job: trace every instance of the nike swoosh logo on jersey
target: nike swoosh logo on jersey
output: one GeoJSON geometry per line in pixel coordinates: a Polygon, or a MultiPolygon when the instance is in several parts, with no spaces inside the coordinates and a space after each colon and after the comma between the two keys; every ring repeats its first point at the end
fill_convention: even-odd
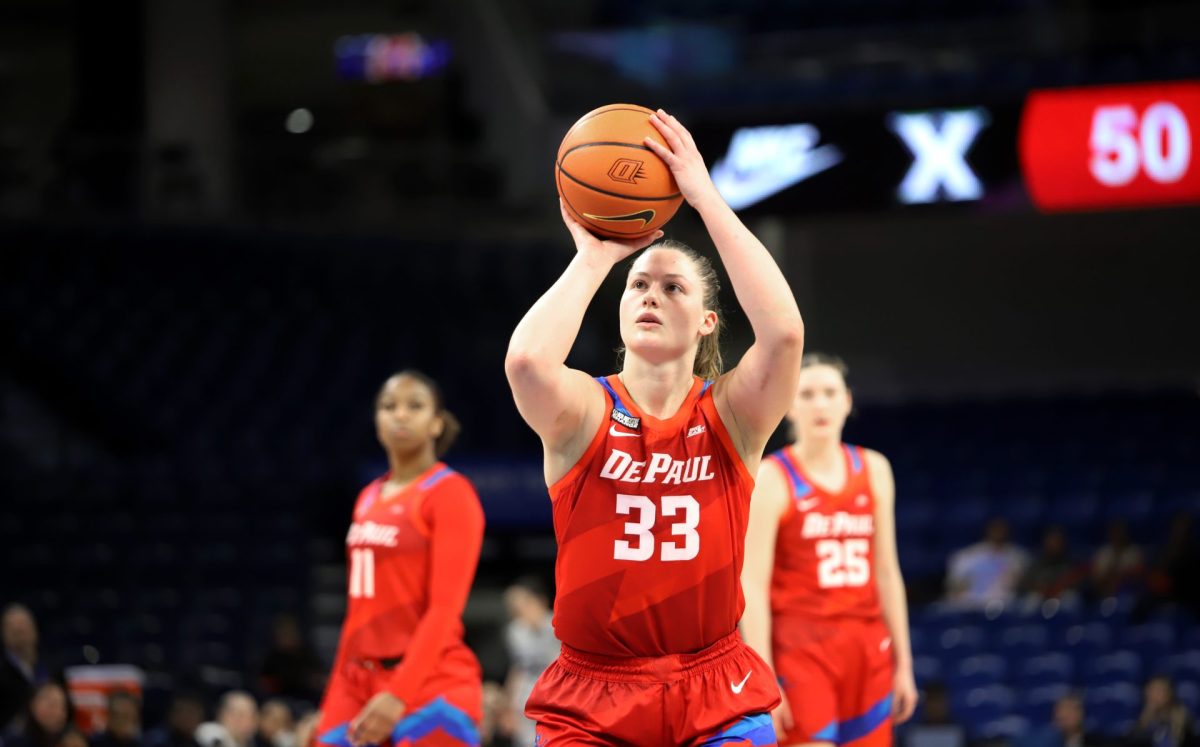
{"type": "Polygon", "coordinates": [[[730,685],[731,689],[734,694],[740,694],[752,672],[748,671],[742,681],[736,684],[736,685],[731,682],[730,685]]]}
{"type": "Polygon", "coordinates": [[[610,435],[616,437],[635,437],[640,434],[634,433],[630,433],[619,431],[616,428],[615,424],[610,426],[610,435]]]}
{"type": "Polygon", "coordinates": [[[801,511],[808,511],[816,507],[819,502],[819,498],[811,498],[798,501],[797,507],[801,511]]]}

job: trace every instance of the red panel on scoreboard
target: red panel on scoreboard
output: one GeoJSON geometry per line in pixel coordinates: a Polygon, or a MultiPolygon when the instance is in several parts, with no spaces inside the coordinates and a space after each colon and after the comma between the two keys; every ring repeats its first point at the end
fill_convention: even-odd
{"type": "Polygon", "coordinates": [[[1200,203],[1200,82],[1111,86],[1034,92],[1028,97],[1022,116],[1019,147],[1023,174],[1030,195],[1037,208],[1047,211],[1200,203]]]}

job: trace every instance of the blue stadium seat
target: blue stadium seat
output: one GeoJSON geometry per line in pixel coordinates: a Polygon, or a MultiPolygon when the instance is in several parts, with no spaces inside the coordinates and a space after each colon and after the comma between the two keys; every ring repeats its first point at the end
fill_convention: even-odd
{"type": "Polygon", "coordinates": [[[1176,681],[1191,680],[1200,681],[1200,649],[1178,651],[1167,654],[1157,660],[1156,666],[1147,674],[1164,674],[1176,681]]]}
{"type": "Polygon", "coordinates": [[[1088,718],[1103,735],[1113,737],[1122,736],[1126,733],[1137,714],[1141,698],[1140,686],[1134,682],[1112,682],[1104,685],[1089,686],[1085,692],[1085,708],[1088,718]]]}
{"type": "Polygon", "coordinates": [[[984,722],[980,725],[977,732],[978,736],[985,740],[1003,740],[1010,743],[1026,735],[1031,730],[1031,721],[1023,715],[1014,714],[984,722]]]}
{"type": "Polygon", "coordinates": [[[952,709],[964,724],[971,735],[980,736],[984,724],[996,721],[1011,714],[1016,702],[1012,689],[1002,685],[990,685],[952,693],[952,709]]]}
{"type": "Polygon", "coordinates": [[[1063,681],[1038,685],[1027,685],[1017,689],[1020,694],[1020,701],[1018,705],[1018,712],[1035,724],[1046,724],[1051,722],[1055,704],[1062,698],[1072,693],[1073,689],[1069,682],[1063,681]]]}
{"type": "Polygon", "coordinates": [[[1115,682],[1138,681],[1143,677],[1143,661],[1141,655],[1126,649],[1096,656],[1089,659],[1084,669],[1084,676],[1089,686],[1110,684],[1115,682]]]}
{"type": "Polygon", "coordinates": [[[1188,708],[1190,712],[1194,714],[1200,711],[1200,679],[1184,680],[1175,679],[1175,688],[1176,698],[1188,708]]]}
{"type": "Polygon", "coordinates": [[[948,673],[948,684],[957,689],[964,689],[977,688],[995,684],[1003,684],[1008,672],[1008,661],[1003,657],[992,654],[980,654],[966,657],[959,662],[952,672],[948,673]]]}
{"type": "Polygon", "coordinates": [[[913,666],[914,676],[919,686],[935,681],[941,681],[943,678],[942,662],[936,657],[919,655],[915,654],[913,658],[913,666]]]}
{"type": "Polygon", "coordinates": [[[1007,626],[1001,633],[1000,644],[1006,656],[1026,658],[1046,651],[1049,645],[1050,631],[1048,625],[1036,623],[1024,623],[1007,626]]]}
{"type": "Polygon", "coordinates": [[[951,655],[961,658],[980,652],[985,646],[985,636],[984,629],[977,625],[963,625],[944,629],[937,640],[943,655],[951,655]]]}
{"type": "Polygon", "coordinates": [[[1166,621],[1151,621],[1137,625],[1127,627],[1120,637],[1122,647],[1138,651],[1146,661],[1154,661],[1176,649],[1176,634],[1175,625],[1166,621]]]}
{"type": "Polygon", "coordinates": [[[1057,643],[1061,650],[1070,652],[1077,657],[1088,657],[1111,649],[1115,638],[1112,625],[1104,621],[1095,620],[1090,622],[1068,626],[1062,630],[1060,639],[1057,643]]]}
{"type": "Polygon", "coordinates": [[[1074,681],[1075,673],[1075,661],[1070,655],[1060,652],[1049,652],[1030,657],[1022,661],[1017,671],[1016,681],[1025,689],[1029,689],[1074,681]]]}

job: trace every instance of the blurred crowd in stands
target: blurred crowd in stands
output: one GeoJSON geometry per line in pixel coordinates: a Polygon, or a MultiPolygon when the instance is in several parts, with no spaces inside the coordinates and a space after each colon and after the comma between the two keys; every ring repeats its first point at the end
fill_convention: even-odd
{"type": "MultiPolygon", "coordinates": [[[[309,743],[326,671],[294,618],[282,617],[275,626],[274,639],[259,662],[254,692],[235,688],[222,692],[176,684],[159,718],[146,717],[140,693],[119,689],[108,692],[104,714],[87,733],[76,722],[69,683],[52,652],[42,652],[34,613],[21,603],[10,603],[3,611],[3,659],[0,663],[0,747],[299,747],[309,743]]],[[[981,541],[954,552],[947,562],[945,599],[931,606],[970,613],[990,609],[1034,608],[1050,599],[1065,605],[1092,605],[1121,599],[1133,616],[1149,616],[1162,607],[1177,610],[1191,620],[1197,605],[1196,546],[1192,539],[1192,516],[1180,513],[1170,525],[1168,538],[1158,551],[1147,551],[1131,540],[1125,525],[1116,521],[1108,528],[1108,541],[1087,557],[1074,556],[1062,529],[1048,527],[1036,555],[1012,542],[1004,519],[988,521],[981,541]]],[[[1048,723],[1032,723],[1008,739],[983,739],[956,719],[953,692],[941,680],[925,677],[918,718],[898,731],[903,747],[959,747],[970,744],[1007,742],[1015,747],[1088,747],[1092,745],[1127,745],[1131,747],[1187,747],[1198,743],[1192,711],[1177,698],[1172,677],[1152,669],[1143,683],[1140,712],[1124,736],[1088,732],[1084,693],[1074,688],[1057,698],[1048,723]]],[[[501,629],[508,665],[506,680],[485,682],[482,734],[485,745],[532,747],[534,725],[522,716],[522,708],[536,678],[556,657],[559,645],[551,625],[552,596],[540,579],[529,575],[512,582],[503,595],[509,621],[501,629]]]]}

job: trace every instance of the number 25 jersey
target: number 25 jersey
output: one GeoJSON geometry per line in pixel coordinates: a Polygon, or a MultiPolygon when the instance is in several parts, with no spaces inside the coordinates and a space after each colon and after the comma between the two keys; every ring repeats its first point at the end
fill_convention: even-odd
{"type": "Polygon", "coordinates": [[[750,499],[754,483],[715,408],[710,383],[698,378],[677,413],[662,420],[645,415],[636,406],[616,375],[599,379],[612,410],[575,466],[549,489],[557,541],[555,627],[558,638],[570,647],[595,654],[624,657],[646,657],[695,652],[734,632],[744,607],[740,578],[750,499]]]}
{"type": "Polygon", "coordinates": [[[806,474],[790,446],[771,454],[764,461],[776,465],[782,472],[788,486],[789,502],[778,528],[775,559],[771,588],[772,614],[810,618],[875,618],[881,615],[874,569],[874,502],[865,450],[857,446],[841,444],[846,472],[845,486],[835,492],[822,488],[806,474]]]}

